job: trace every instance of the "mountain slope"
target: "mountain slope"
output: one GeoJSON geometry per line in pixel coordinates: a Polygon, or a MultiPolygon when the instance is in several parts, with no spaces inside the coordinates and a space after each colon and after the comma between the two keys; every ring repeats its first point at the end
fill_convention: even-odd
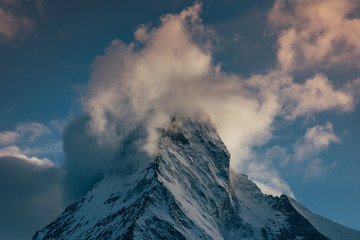
{"type": "MultiPolygon", "coordinates": [[[[209,123],[186,120],[174,120],[170,126],[162,132],[162,136],[159,141],[159,150],[157,155],[148,165],[122,169],[118,173],[104,176],[87,194],[65,210],[56,220],[34,235],[34,239],[192,239],[330,239],[333,235],[330,230],[324,231],[318,218],[309,217],[309,211],[302,211],[295,201],[285,196],[280,197],[274,197],[262,194],[255,184],[244,175],[236,173],[229,168],[230,156],[214,127],[209,123]]],[[[343,231],[346,237],[346,229],[339,225],[335,225],[333,231],[343,231]]],[[[352,231],[349,236],[355,236],[352,231]]]]}
{"type": "Polygon", "coordinates": [[[321,233],[325,235],[330,239],[340,239],[345,240],[356,239],[360,239],[360,232],[346,227],[332,221],[316,214],[312,213],[301,204],[290,198],[289,199],[289,200],[291,204],[296,210],[298,212],[303,216],[321,233]]]}

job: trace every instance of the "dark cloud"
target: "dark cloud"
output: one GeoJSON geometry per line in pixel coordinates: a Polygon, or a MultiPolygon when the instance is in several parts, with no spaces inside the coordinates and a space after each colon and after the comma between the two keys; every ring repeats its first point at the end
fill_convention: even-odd
{"type": "MultiPolygon", "coordinates": [[[[148,135],[145,130],[144,125],[140,123],[136,128],[131,131],[122,128],[121,122],[117,122],[117,128],[113,129],[117,136],[122,136],[116,145],[110,144],[103,144],[99,143],[99,139],[92,135],[88,128],[90,120],[89,116],[84,114],[76,118],[65,130],[63,135],[64,149],[66,160],[64,167],[66,171],[65,184],[65,202],[72,201],[80,197],[90,190],[93,185],[103,174],[110,173],[124,167],[128,168],[135,164],[139,164],[148,159],[148,154],[139,146],[144,142],[148,135]]],[[[107,121],[112,124],[110,116],[107,121]]]]}
{"type": "Polygon", "coordinates": [[[84,194],[94,184],[99,173],[103,172],[105,163],[110,158],[109,153],[106,149],[106,147],[100,148],[95,139],[87,134],[86,126],[89,121],[89,117],[85,115],[82,115],[73,120],[70,125],[68,125],[63,134],[63,146],[66,157],[66,162],[64,168],[68,171],[65,179],[66,191],[66,198],[77,198],[84,194]]]}
{"type": "Polygon", "coordinates": [[[36,164],[25,159],[9,156],[4,156],[0,158],[0,239],[14,240],[17,239],[30,239],[35,232],[46,225],[58,215],[62,211],[64,206],[63,201],[61,184],[63,176],[63,171],[58,167],[45,164],[36,164]]]}

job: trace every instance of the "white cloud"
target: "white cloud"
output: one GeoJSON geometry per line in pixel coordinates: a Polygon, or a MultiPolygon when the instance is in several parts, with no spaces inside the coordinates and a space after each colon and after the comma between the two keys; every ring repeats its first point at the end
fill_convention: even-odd
{"type": "Polygon", "coordinates": [[[105,55],[97,58],[94,63],[90,82],[87,93],[83,99],[84,106],[91,116],[90,130],[91,134],[97,136],[98,141],[107,147],[113,145],[116,149],[125,137],[141,123],[146,122],[149,137],[144,149],[150,152],[148,146],[156,145],[156,134],[160,126],[151,126],[155,119],[162,119],[161,123],[165,126],[169,119],[169,115],[180,114],[191,117],[199,109],[204,110],[215,124],[221,136],[232,153],[232,165],[236,167],[240,162],[250,154],[252,146],[264,143],[271,137],[271,123],[280,110],[281,106],[277,101],[276,95],[263,92],[259,95],[251,93],[246,86],[252,81],[243,79],[235,75],[228,75],[220,71],[220,67],[213,63],[209,48],[203,49],[198,42],[201,37],[196,30],[201,28],[200,34],[207,32],[198,15],[201,6],[197,4],[193,7],[185,10],[178,15],[167,15],[161,18],[161,26],[153,27],[141,25],[135,33],[135,37],[141,44],[136,41],[127,45],[116,39],[106,50],[105,55]]]}
{"type": "Polygon", "coordinates": [[[10,156],[25,160],[34,164],[52,166],[54,163],[58,165],[64,161],[64,155],[62,145],[61,135],[64,129],[65,121],[59,120],[54,120],[49,122],[45,125],[40,123],[30,122],[17,124],[14,131],[6,131],[0,132],[0,156],[10,156]]]}
{"type": "Polygon", "coordinates": [[[306,133],[303,140],[295,145],[294,149],[295,153],[294,156],[297,161],[303,161],[315,156],[322,151],[327,149],[330,143],[339,143],[340,141],[334,133],[333,126],[329,121],[324,125],[318,125],[307,129],[306,133]]]}
{"type": "Polygon", "coordinates": [[[300,84],[294,83],[288,88],[283,91],[283,95],[284,101],[289,101],[292,103],[287,105],[292,109],[285,109],[286,113],[289,118],[293,119],[299,116],[305,116],[310,114],[319,112],[327,110],[338,110],[342,112],[348,112],[353,110],[354,104],[354,100],[352,95],[348,92],[343,91],[334,89],[331,82],[323,75],[318,74],[311,78],[306,80],[304,84],[300,84]]]}
{"type": "Polygon", "coordinates": [[[360,58],[360,20],[355,16],[354,12],[360,5],[359,1],[347,0],[276,0],[273,7],[268,16],[269,21],[280,33],[278,41],[279,48],[277,56],[279,64],[282,70],[289,71],[311,67],[321,66],[325,67],[338,66],[344,66],[348,67],[353,66],[358,67],[358,63],[360,58]]]}
{"type": "Polygon", "coordinates": [[[276,170],[267,164],[262,163],[255,160],[250,162],[246,164],[246,168],[245,168],[248,172],[249,178],[252,179],[256,183],[263,193],[272,195],[276,196],[280,196],[281,194],[285,194],[293,198],[295,198],[294,194],[287,183],[281,178],[276,170]]]}
{"type": "Polygon", "coordinates": [[[355,101],[353,96],[354,92],[350,89],[354,89],[354,84],[357,85],[356,81],[347,84],[352,87],[346,87],[347,85],[340,89],[335,89],[332,82],[329,81],[324,75],[318,74],[311,78],[305,80],[304,83],[294,82],[293,77],[280,71],[273,71],[266,75],[255,75],[248,80],[248,85],[259,91],[261,95],[273,98],[279,110],[276,114],[282,115],[288,120],[293,120],[298,117],[305,116],[307,117],[323,111],[336,110],[340,112],[348,112],[352,111],[355,105],[355,101]]]}
{"type": "Polygon", "coordinates": [[[40,166],[49,167],[54,165],[51,161],[51,160],[44,158],[45,159],[40,159],[36,157],[29,157],[25,155],[23,151],[21,151],[19,147],[15,146],[7,146],[9,147],[1,148],[0,151],[0,157],[15,157],[23,160],[35,165],[40,166]]]}
{"type": "Polygon", "coordinates": [[[287,194],[286,195],[291,197],[295,199],[296,198],[288,185],[279,177],[278,176],[276,177],[270,176],[272,177],[266,178],[266,184],[265,184],[262,182],[256,180],[252,180],[260,189],[263,194],[264,194],[281,197],[280,196],[283,194],[287,194]]]}
{"type": "MultiPolygon", "coordinates": [[[[145,45],[141,48],[136,41],[127,45],[118,40],[114,40],[110,47],[106,48],[106,54],[95,60],[88,92],[84,99],[84,105],[92,117],[91,130],[98,134],[111,134],[110,128],[117,128],[109,120],[107,114],[111,114],[116,118],[121,119],[129,132],[142,121],[151,109],[158,112],[169,111],[174,108],[178,109],[187,105],[191,106],[192,99],[197,97],[195,90],[199,89],[196,85],[204,83],[202,78],[212,71],[211,56],[200,49],[191,39],[191,31],[184,26],[190,21],[197,28],[199,21],[197,14],[200,7],[197,3],[193,8],[186,9],[178,15],[166,15],[161,18],[162,25],[158,28],[147,29],[142,25],[136,32],[135,36],[145,45]]],[[[102,139],[120,140],[121,136],[109,135],[102,139]]]]}
{"type": "Polygon", "coordinates": [[[331,123],[330,122],[326,122],[326,124],[322,126],[318,125],[308,129],[306,133],[305,138],[306,141],[311,143],[317,148],[321,148],[328,147],[331,142],[339,142],[339,140],[334,133],[334,131],[331,123]]]}
{"type": "Polygon", "coordinates": [[[290,157],[287,153],[287,149],[283,148],[279,146],[273,146],[273,147],[266,149],[264,153],[261,153],[253,151],[250,152],[248,157],[237,163],[237,171],[239,171],[247,174],[250,179],[255,182],[264,194],[268,194],[276,196],[280,196],[281,194],[285,194],[294,198],[295,198],[294,194],[291,189],[289,185],[282,179],[277,168],[287,166],[290,161],[290,157]]]}
{"type": "Polygon", "coordinates": [[[3,145],[10,144],[16,141],[16,140],[19,136],[20,134],[18,132],[10,131],[3,131],[5,132],[0,132],[0,145],[3,145]]]}

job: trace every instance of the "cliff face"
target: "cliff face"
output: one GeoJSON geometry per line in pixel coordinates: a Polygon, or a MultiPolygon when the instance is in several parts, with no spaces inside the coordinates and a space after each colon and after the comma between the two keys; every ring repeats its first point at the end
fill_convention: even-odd
{"type": "MultiPolygon", "coordinates": [[[[84,196],[65,210],[56,220],[34,235],[34,239],[38,240],[43,239],[328,239],[334,237],[322,228],[315,217],[310,218],[309,214],[316,216],[301,205],[286,196],[274,197],[262,194],[258,187],[244,175],[236,173],[229,168],[230,156],[214,127],[209,122],[196,122],[188,120],[174,120],[172,124],[162,132],[157,156],[145,166],[134,166],[122,169],[117,173],[105,176],[84,196]]],[[[327,220],[335,225],[331,228],[342,236],[350,232],[350,239],[360,239],[360,233],[327,220]]]]}

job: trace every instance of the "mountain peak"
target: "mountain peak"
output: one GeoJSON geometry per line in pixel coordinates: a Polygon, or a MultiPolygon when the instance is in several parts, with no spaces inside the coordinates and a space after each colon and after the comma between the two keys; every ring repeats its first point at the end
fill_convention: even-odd
{"type": "Polygon", "coordinates": [[[124,169],[119,173],[115,173],[105,176],[84,196],[65,210],[56,220],[34,235],[34,239],[156,239],[265,239],[329,239],[329,237],[316,226],[296,204],[285,195],[280,198],[262,194],[259,188],[243,174],[238,174],[229,168],[230,155],[216,131],[215,127],[208,121],[195,121],[187,119],[174,118],[169,126],[161,132],[158,154],[146,166],[135,168],[124,169]]]}

